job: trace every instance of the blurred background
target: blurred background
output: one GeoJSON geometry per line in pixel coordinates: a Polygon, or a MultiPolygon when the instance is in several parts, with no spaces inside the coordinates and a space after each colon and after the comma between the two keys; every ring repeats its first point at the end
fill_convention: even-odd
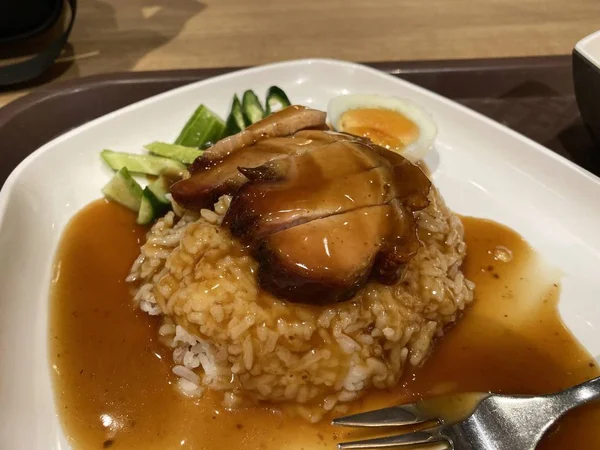
{"type": "MultiPolygon", "coordinates": [[[[327,57],[363,62],[487,58],[568,54],[578,40],[600,27],[600,1],[592,0],[378,0],[367,2],[363,0],[258,0],[80,0],[77,6],[77,16],[69,41],[58,58],[42,76],[33,81],[0,90],[0,107],[37,86],[78,77],[111,72],[195,68],[248,66],[290,59],[310,57],[327,57]]],[[[26,44],[4,44],[0,49],[0,62],[4,65],[36,52],[53,35],[60,34],[68,22],[70,13],[64,9],[61,19],[42,36],[37,36],[26,44]]]]}

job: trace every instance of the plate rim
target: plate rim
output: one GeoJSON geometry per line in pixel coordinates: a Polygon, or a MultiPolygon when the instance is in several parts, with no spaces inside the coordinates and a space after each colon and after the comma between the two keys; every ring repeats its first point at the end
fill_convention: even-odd
{"type": "MultiPolygon", "coordinates": [[[[173,89],[134,103],[104,115],[71,130],[53,139],[37,149],[29,155],[13,170],[0,191],[0,235],[4,232],[6,225],[6,216],[5,212],[14,189],[24,171],[38,158],[50,151],[56,145],[119,115],[151,104],[161,99],[175,94],[232,78],[242,77],[246,74],[258,73],[282,67],[298,67],[316,65],[335,67],[348,70],[358,70],[384,79],[388,79],[407,87],[416,92],[420,92],[435,101],[450,107],[455,111],[461,111],[482,124],[487,124],[503,134],[511,136],[525,145],[534,152],[536,157],[542,157],[545,161],[549,161],[548,156],[555,161],[558,167],[565,167],[582,179],[590,182],[597,191],[600,187],[600,178],[572,162],[510,128],[452,100],[409,82],[361,64],[331,59],[302,59],[264,65],[236,71],[203,80],[173,89]]],[[[56,414],[52,420],[58,420],[56,414]]],[[[61,430],[60,422],[56,422],[61,430]]]]}
{"type": "MultiPolygon", "coordinates": [[[[211,84],[219,81],[254,73],[292,66],[309,66],[314,65],[335,66],[347,69],[357,69],[410,86],[411,88],[429,96],[436,100],[475,118],[523,142],[538,153],[575,172],[600,188],[600,177],[546,147],[503,124],[457,102],[411,82],[359,63],[329,58],[307,58],[282,61],[238,70],[201,80],[163,92],[123,107],[85,123],[49,141],[31,153],[13,169],[0,190],[0,234],[2,231],[7,203],[14,186],[18,182],[19,176],[33,161],[46,152],[54,145],[116,116],[141,107],[177,93],[195,89],[199,85],[211,84]]],[[[599,31],[583,40],[596,35],[600,35],[599,31]]]]}

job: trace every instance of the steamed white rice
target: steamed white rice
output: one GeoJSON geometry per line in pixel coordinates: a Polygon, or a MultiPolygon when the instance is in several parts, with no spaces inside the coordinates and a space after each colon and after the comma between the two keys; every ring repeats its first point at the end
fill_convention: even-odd
{"type": "Polygon", "coordinates": [[[201,396],[205,389],[221,391],[225,405],[231,407],[263,401],[288,403],[309,420],[318,421],[329,410],[344,411],[342,404],[354,400],[369,387],[384,388],[395,385],[408,365],[416,366],[423,362],[431,349],[434,337],[442,335],[445,326],[455,321],[473,297],[473,284],[465,279],[460,269],[466,251],[461,221],[446,206],[436,190],[431,189],[430,206],[416,214],[422,246],[398,284],[389,287],[371,281],[351,300],[326,307],[308,306],[281,301],[259,289],[255,275],[258,264],[220,223],[231,199],[224,195],[212,211],[203,210],[200,215],[185,213],[180,217],[170,212],[152,227],[128,278],[136,287],[135,301],[147,314],[164,316],[159,334],[173,348],[174,372],[179,378],[178,386],[186,396],[201,396]]]}

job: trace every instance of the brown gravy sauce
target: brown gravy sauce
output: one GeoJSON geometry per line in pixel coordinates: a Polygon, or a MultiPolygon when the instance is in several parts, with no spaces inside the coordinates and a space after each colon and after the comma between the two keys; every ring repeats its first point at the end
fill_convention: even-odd
{"type": "MultiPolygon", "coordinates": [[[[171,373],[171,354],[156,340],[158,320],[132,309],[130,287],[123,282],[146,231],[135,224],[135,215],[117,205],[99,199],[79,212],[65,230],[57,256],[52,288],[50,330],[50,355],[58,414],[73,449],[200,449],[243,448],[247,450],[334,449],[336,442],[366,436],[370,432],[336,429],[324,422],[313,425],[265,407],[229,412],[220,407],[220,396],[208,395],[196,402],[176,394],[171,373]]],[[[391,391],[370,393],[354,407],[353,411],[379,407],[428,396],[461,391],[490,391],[512,393],[542,393],[558,390],[598,375],[599,371],[592,359],[561,323],[556,306],[559,295],[558,274],[543,266],[529,246],[516,233],[501,225],[480,219],[464,218],[469,256],[464,265],[465,275],[477,284],[475,301],[462,318],[440,341],[424,366],[405,376],[404,382],[391,391]],[[514,257],[508,264],[494,259],[494,251],[499,245],[510,249],[514,257]]],[[[539,448],[548,450],[600,448],[600,406],[592,405],[568,414],[549,434],[539,448]]]]}

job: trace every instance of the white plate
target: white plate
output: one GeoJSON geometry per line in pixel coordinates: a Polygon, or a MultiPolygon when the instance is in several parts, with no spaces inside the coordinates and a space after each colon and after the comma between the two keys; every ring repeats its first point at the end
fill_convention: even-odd
{"type": "Polygon", "coordinates": [[[332,96],[358,92],[400,96],[412,99],[431,112],[439,128],[436,150],[428,160],[436,184],[451,207],[459,213],[493,219],[516,229],[551,263],[561,268],[564,274],[560,308],[564,321],[593,355],[600,353],[600,210],[597,206],[600,196],[600,179],[526,138],[453,102],[404,81],[360,65],[330,60],[302,60],[249,69],[176,89],[130,106],[93,121],[50,142],[28,157],[11,175],[0,193],[0,447],[11,450],[68,449],[54,413],[47,354],[47,302],[53,256],[61,233],[68,220],[83,206],[98,197],[110,174],[98,156],[103,147],[130,152],[153,140],[171,141],[199,103],[204,103],[222,115],[226,114],[232,94],[251,88],[262,94],[272,83],[281,86],[294,102],[324,109],[332,96]]]}

